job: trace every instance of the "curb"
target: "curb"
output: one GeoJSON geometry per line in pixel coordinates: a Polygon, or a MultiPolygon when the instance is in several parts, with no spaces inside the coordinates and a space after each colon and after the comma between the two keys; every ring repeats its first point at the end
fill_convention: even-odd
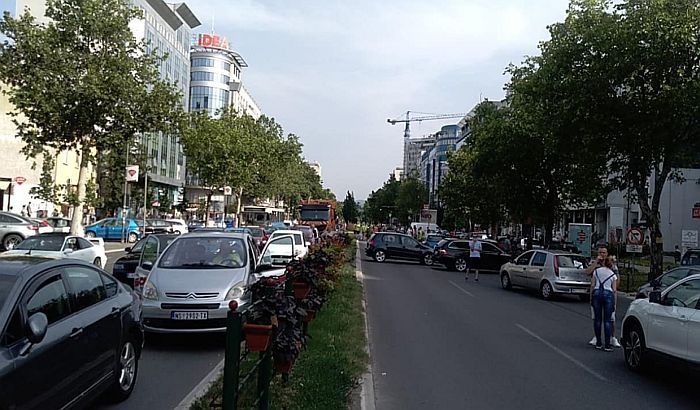
{"type": "Polygon", "coordinates": [[[358,282],[362,283],[363,298],[362,305],[363,309],[362,314],[365,325],[364,330],[367,343],[365,350],[370,360],[367,367],[367,371],[362,376],[362,386],[360,394],[360,406],[362,410],[375,410],[376,406],[375,395],[375,389],[372,370],[371,353],[370,349],[369,328],[367,314],[365,289],[364,284],[364,276],[361,267],[361,259],[360,242],[356,241],[356,257],[355,261],[356,271],[356,278],[358,282]]]}
{"type": "Polygon", "coordinates": [[[174,409],[175,410],[189,410],[192,405],[197,399],[205,394],[223,369],[225,360],[223,358],[194,388],[190,391],[174,409]]]}

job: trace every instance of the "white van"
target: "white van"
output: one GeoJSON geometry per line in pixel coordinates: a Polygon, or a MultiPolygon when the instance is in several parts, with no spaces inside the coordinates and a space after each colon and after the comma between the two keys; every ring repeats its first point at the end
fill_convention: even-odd
{"type": "Polygon", "coordinates": [[[411,227],[416,233],[420,227],[423,231],[427,234],[441,231],[440,227],[437,224],[433,223],[427,223],[413,222],[411,223],[411,227]]]}

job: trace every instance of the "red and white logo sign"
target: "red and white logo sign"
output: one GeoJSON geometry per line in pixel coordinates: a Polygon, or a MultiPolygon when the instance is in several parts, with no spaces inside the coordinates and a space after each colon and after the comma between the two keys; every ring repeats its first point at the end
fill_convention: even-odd
{"type": "Polygon", "coordinates": [[[627,243],[633,245],[641,245],[644,240],[644,236],[643,231],[637,228],[632,228],[628,230],[627,235],[627,243]]]}
{"type": "Polygon", "coordinates": [[[696,219],[700,219],[700,207],[694,207],[692,210],[692,218],[696,219]]]}
{"type": "Polygon", "coordinates": [[[22,176],[18,176],[14,178],[15,183],[19,184],[17,185],[22,185],[25,181],[26,183],[26,178],[22,176]]]}
{"type": "Polygon", "coordinates": [[[138,165],[134,165],[130,166],[126,166],[126,173],[125,177],[127,182],[136,182],[138,181],[139,167],[138,165]]]}
{"type": "Polygon", "coordinates": [[[197,45],[203,47],[212,47],[216,48],[229,49],[229,45],[227,40],[225,37],[214,34],[200,34],[195,36],[197,45]]]}
{"type": "Polygon", "coordinates": [[[583,242],[586,240],[586,235],[585,231],[581,230],[580,230],[577,235],[577,237],[578,241],[582,243],[583,242]]]}
{"type": "Polygon", "coordinates": [[[155,201],[151,203],[152,207],[160,207],[160,203],[159,201],[155,201]]]}

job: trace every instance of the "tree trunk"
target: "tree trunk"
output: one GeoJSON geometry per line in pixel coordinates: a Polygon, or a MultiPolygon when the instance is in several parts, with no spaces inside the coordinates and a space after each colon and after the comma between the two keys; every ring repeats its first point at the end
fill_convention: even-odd
{"type": "Polygon", "coordinates": [[[77,190],[78,200],[78,204],[73,206],[73,215],[72,215],[70,231],[72,235],[82,234],[82,223],[84,202],[86,191],[86,187],[88,176],[88,170],[90,153],[88,148],[83,147],[83,151],[81,156],[77,190]]]}
{"type": "Polygon", "coordinates": [[[209,218],[209,211],[210,209],[212,192],[210,190],[207,194],[206,204],[205,209],[205,215],[204,217],[205,227],[208,226],[209,218]]]}
{"type": "Polygon", "coordinates": [[[243,186],[238,189],[237,197],[236,216],[235,226],[238,227],[240,226],[241,216],[242,200],[243,186]]]}
{"type": "Polygon", "coordinates": [[[642,179],[637,180],[634,187],[637,194],[641,212],[647,222],[650,232],[650,271],[648,275],[648,280],[651,281],[661,275],[663,271],[663,240],[660,229],[660,225],[659,208],[661,195],[669,174],[672,169],[664,163],[660,170],[657,165],[652,176],[652,182],[654,185],[654,192],[651,198],[651,205],[649,202],[649,196],[646,181],[646,177],[642,179]],[[659,244],[657,239],[661,239],[659,244]]]}

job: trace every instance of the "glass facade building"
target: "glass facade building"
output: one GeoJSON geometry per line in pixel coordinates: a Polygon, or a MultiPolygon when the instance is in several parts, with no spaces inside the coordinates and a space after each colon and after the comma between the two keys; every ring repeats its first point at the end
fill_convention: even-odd
{"type": "Polygon", "coordinates": [[[216,47],[194,46],[191,50],[191,63],[190,84],[189,107],[190,111],[207,111],[209,115],[216,116],[223,109],[232,105],[232,95],[241,89],[241,68],[248,66],[239,54],[227,49],[216,47]]]}

